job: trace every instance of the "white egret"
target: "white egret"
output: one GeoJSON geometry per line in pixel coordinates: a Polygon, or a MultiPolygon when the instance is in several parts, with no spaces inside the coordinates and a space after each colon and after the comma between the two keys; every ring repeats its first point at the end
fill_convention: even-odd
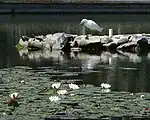
{"type": "MultiPolygon", "coordinates": [[[[86,27],[92,30],[95,30],[99,32],[102,32],[103,28],[100,27],[97,23],[92,20],[82,19],[80,23],[80,25],[83,25],[83,30],[85,30],[84,26],[85,27],[86,27]]],[[[85,33],[85,32],[86,31],[82,32],[85,33]]]]}

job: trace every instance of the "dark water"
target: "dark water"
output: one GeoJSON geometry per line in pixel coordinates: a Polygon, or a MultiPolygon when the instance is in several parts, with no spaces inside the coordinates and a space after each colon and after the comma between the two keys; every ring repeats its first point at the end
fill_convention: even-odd
{"type": "MultiPolygon", "coordinates": [[[[20,57],[18,52],[14,47],[17,43],[20,35],[30,35],[33,33],[37,35],[45,35],[49,33],[63,32],[75,34],[81,34],[81,28],[79,25],[80,19],[85,18],[94,20],[105,29],[100,35],[108,35],[108,28],[113,28],[115,34],[132,33],[150,33],[150,14],[141,14],[137,15],[133,14],[128,15],[126,14],[110,14],[106,15],[100,14],[96,14],[88,15],[90,14],[68,15],[60,14],[52,15],[1,15],[0,18],[0,54],[0,68],[10,68],[16,66],[29,66],[35,69],[41,69],[46,71],[46,68],[50,68],[52,67],[58,70],[62,70],[66,72],[73,73],[78,73],[78,75],[74,75],[70,77],[63,78],[62,76],[57,76],[53,77],[54,80],[59,79],[78,79],[83,80],[83,84],[92,84],[98,87],[102,82],[106,82],[112,85],[112,90],[117,91],[143,92],[150,92],[150,86],[149,88],[150,80],[150,70],[149,72],[150,64],[150,53],[142,55],[133,54],[129,53],[117,53],[101,52],[93,54],[83,53],[63,53],[59,51],[47,54],[51,55],[47,58],[41,57],[37,59],[29,55],[25,57],[20,57]]],[[[99,34],[94,32],[93,35],[99,34]]],[[[88,30],[87,33],[91,33],[88,30]]],[[[38,54],[43,54],[42,52],[38,54]]]]}

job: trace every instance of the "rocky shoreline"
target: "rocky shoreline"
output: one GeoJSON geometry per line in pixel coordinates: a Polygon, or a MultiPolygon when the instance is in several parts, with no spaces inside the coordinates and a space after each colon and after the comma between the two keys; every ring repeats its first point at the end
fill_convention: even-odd
{"type": "Polygon", "coordinates": [[[27,49],[31,51],[35,51],[40,49],[45,50],[51,50],[49,51],[56,50],[61,50],[65,52],[73,51],[76,52],[81,52],[79,51],[86,52],[93,52],[108,51],[112,52],[114,51],[118,52],[120,51],[125,52],[138,53],[149,52],[150,44],[150,34],[144,34],[146,33],[140,34],[131,34],[117,35],[113,35],[111,32],[109,36],[105,35],[103,36],[99,36],[85,35],[75,35],[63,33],[57,33],[53,34],[48,34],[45,36],[43,35],[30,37],[26,36],[22,36],[19,41],[18,46],[19,47],[20,47],[23,49],[27,49]]]}

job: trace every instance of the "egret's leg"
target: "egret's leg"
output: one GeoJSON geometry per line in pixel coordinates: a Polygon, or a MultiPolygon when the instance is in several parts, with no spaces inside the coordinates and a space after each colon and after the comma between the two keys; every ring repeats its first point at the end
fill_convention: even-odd
{"type": "Polygon", "coordinates": [[[86,31],[85,26],[82,26],[82,32],[81,30],[83,36],[84,34],[85,36],[86,31]]]}
{"type": "Polygon", "coordinates": [[[122,34],[121,33],[121,25],[119,23],[117,27],[118,28],[117,32],[118,30],[118,35],[122,34]]]}

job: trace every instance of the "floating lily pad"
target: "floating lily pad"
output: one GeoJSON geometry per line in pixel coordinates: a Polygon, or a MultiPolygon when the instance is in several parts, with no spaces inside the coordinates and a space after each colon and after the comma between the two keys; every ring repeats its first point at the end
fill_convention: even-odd
{"type": "Polygon", "coordinates": [[[48,90],[44,90],[38,93],[40,95],[50,95],[57,94],[55,90],[54,89],[50,89],[48,90]]]}

